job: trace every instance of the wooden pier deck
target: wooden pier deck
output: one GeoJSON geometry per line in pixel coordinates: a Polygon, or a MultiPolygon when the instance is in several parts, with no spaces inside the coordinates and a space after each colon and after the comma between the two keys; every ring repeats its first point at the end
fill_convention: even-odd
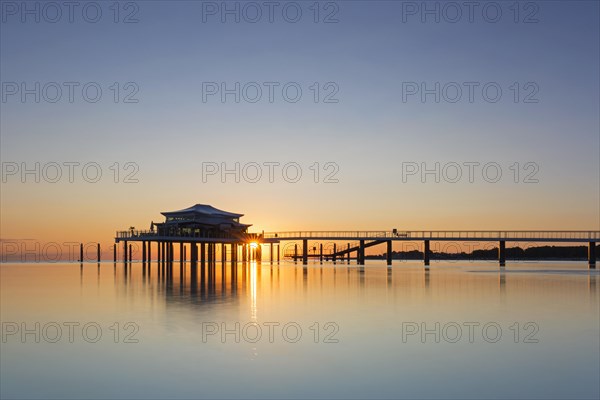
{"type": "Polygon", "coordinates": [[[285,242],[295,242],[293,255],[286,254],[296,260],[301,259],[305,265],[309,258],[319,257],[335,260],[344,257],[348,260],[353,252],[359,265],[364,265],[366,248],[378,245],[387,245],[386,257],[388,266],[392,264],[392,243],[398,241],[423,242],[423,261],[426,266],[430,264],[431,254],[431,242],[443,241],[498,242],[498,262],[502,268],[506,264],[506,242],[565,243],[588,243],[588,268],[596,268],[596,246],[600,241],[600,231],[516,230],[509,231],[489,230],[468,230],[450,231],[446,230],[410,231],[301,231],[248,233],[238,237],[182,236],[159,236],[156,232],[131,230],[116,232],[115,243],[124,242],[123,253],[124,260],[128,260],[128,249],[131,254],[131,246],[127,247],[128,242],[142,242],[142,260],[150,259],[151,243],[157,243],[159,258],[173,259],[173,245],[180,244],[180,258],[185,259],[185,245],[190,248],[190,261],[197,261],[199,254],[202,261],[207,250],[209,259],[216,258],[216,246],[220,244],[222,261],[226,261],[229,253],[231,261],[255,258],[260,260],[264,244],[269,246],[271,263],[274,259],[275,245],[277,262],[280,258],[280,243],[285,242]],[[323,251],[323,242],[333,242],[333,250],[326,255],[323,251]],[[314,254],[310,254],[311,242],[319,244],[319,253],[316,253],[316,246],[312,248],[314,254]],[[338,242],[346,242],[346,248],[337,248],[338,242]],[[351,246],[350,242],[359,243],[351,246]]]}

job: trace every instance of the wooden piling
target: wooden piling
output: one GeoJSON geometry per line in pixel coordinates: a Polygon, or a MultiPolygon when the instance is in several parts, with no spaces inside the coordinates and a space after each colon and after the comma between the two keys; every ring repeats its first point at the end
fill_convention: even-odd
{"type": "Polygon", "coordinates": [[[323,262],[323,245],[321,242],[319,248],[319,252],[320,264],[324,263],[323,262]]]}
{"type": "Polygon", "coordinates": [[[336,264],[336,262],[337,254],[336,256],[337,250],[337,246],[335,242],[333,245],[333,251],[332,258],[333,264],[336,264]]]}
{"type": "MultiPolygon", "coordinates": [[[[348,266],[350,263],[350,243],[347,243],[347,251],[346,256],[348,266]]],[[[342,261],[343,263],[343,258],[342,261]]]]}

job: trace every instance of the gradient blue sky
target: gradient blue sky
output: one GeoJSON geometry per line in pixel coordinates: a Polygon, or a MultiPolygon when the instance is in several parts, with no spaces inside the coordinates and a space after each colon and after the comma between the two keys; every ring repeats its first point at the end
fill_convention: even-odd
{"type": "Polygon", "coordinates": [[[339,24],[313,23],[308,8],[312,2],[298,2],[306,13],[298,24],[287,23],[277,14],[275,23],[220,23],[216,16],[203,23],[201,1],[137,1],[139,24],[114,24],[106,2],[99,2],[107,14],[95,25],[76,18],[75,23],[22,23],[12,15],[1,25],[1,80],[5,82],[96,81],[106,88],[114,82],[137,82],[139,104],[112,103],[108,90],[100,103],[21,103],[13,99],[1,104],[1,156],[3,162],[96,161],[105,166],[130,160],[140,165],[139,184],[86,183],[24,184],[12,180],[2,185],[2,237],[22,237],[24,221],[38,227],[29,236],[47,237],[61,225],[64,238],[109,238],[115,230],[160,219],[158,212],[204,203],[247,214],[246,221],[266,230],[323,229],[468,229],[600,229],[599,8],[598,1],[539,1],[538,24],[514,23],[507,7],[514,2],[501,1],[503,16],[499,23],[488,23],[477,13],[473,24],[463,19],[458,23],[421,23],[416,16],[403,23],[401,1],[337,1],[339,24]],[[306,168],[314,162],[336,162],[340,167],[338,184],[313,184],[308,176],[299,183],[221,183],[217,178],[202,183],[201,166],[203,162],[296,161],[306,168]],[[498,183],[422,183],[417,179],[402,183],[401,167],[403,162],[499,162],[505,174],[512,163],[536,162],[540,168],[537,184],[514,184],[509,176],[498,183]],[[202,103],[202,81],[229,82],[297,81],[305,91],[301,102],[222,103],[216,99],[202,103]],[[404,82],[498,82],[504,90],[501,101],[491,105],[478,96],[474,103],[401,102],[404,82]],[[313,103],[307,88],[314,82],[337,82],[339,104],[313,103]],[[508,88],[514,81],[539,84],[538,104],[514,103],[508,88]]]}

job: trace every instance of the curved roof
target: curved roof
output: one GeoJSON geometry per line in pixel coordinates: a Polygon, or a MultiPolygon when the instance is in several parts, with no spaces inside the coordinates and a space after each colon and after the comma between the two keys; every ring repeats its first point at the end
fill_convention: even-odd
{"type": "Polygon", "coordinates": [[[219,216],[231,218],[238,218],[243,216],[244,214],[233,213],[221,210],[218,209],[209,205],[201,204],[196,204],[196,205],[189,207],[185,209],[175,211],[161,212],[162,215],[167,216],[176,216],[182,214],[190,214],[190,213],[207,215],[212,216],[219,216]]]}

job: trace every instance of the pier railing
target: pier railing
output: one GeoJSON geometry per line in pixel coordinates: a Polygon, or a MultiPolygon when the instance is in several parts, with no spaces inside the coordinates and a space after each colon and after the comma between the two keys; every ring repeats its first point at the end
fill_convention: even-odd
{"type": "Polygon", "coordinates": [[[116,238],[123,239],[139,238],[143,237],[154,236],[158,236],[158,233],[156,231],[144,230],[130,230],[126,231],[117,231],[116,234],[116,238]]]}
{"type": "Polygon", "coordinates": [[[242,241],[260,240],[262,234],[254,233],[247,233],[242,236],[244,237],[239,237],[231,235],[217,235],[208,233],[204,234],[193,233],[175,232],[160,234],[156,231],[146,230],[129,230],[125,231],[116,231],[116,239],[127,240],[139,240],[144,239],[151,240],[154,238],[187,238],[226,239],[238,239],[242,241]]]}
{"type": "Polygon", "coordinates": [[[306,239],[315,240],[403,240],[407,241],[414,240],[462,240],[471,241],[475,240],[536,241],[591,241],[596,242],[600,241],[600,231],[494,231],[488,230],[472,231],[402,231],[398,230],[392,231],[299,231],[256,233],[248,233],[243,237],[238,238],[231,236],[208,234],[188,234],[180,232],[169,234],[160,234],[155,231],[145,230],[116,231],[116,238],[122,240],[138,240],[169,237],[170,238],[196,238],[219,239],[238,239],[245,241],[268,239],[279,240],[302,240],[306,239]]]}
{"type": "Polygon", "coordinates": [[[571,241],[579,240],[584,241],[596,241],[600,240],[600,231],[493,231],[489,230],[473,231],[397,231],[304,231],[274,232],[264,233],[264,239],[300,240],[305,239],[344,239],[353,240],[368,239],[421,240],[425,239],[438,240],[508,240],[512,239],[519,240],[527,240],[558,241],[562,240],[571,241]]]}

